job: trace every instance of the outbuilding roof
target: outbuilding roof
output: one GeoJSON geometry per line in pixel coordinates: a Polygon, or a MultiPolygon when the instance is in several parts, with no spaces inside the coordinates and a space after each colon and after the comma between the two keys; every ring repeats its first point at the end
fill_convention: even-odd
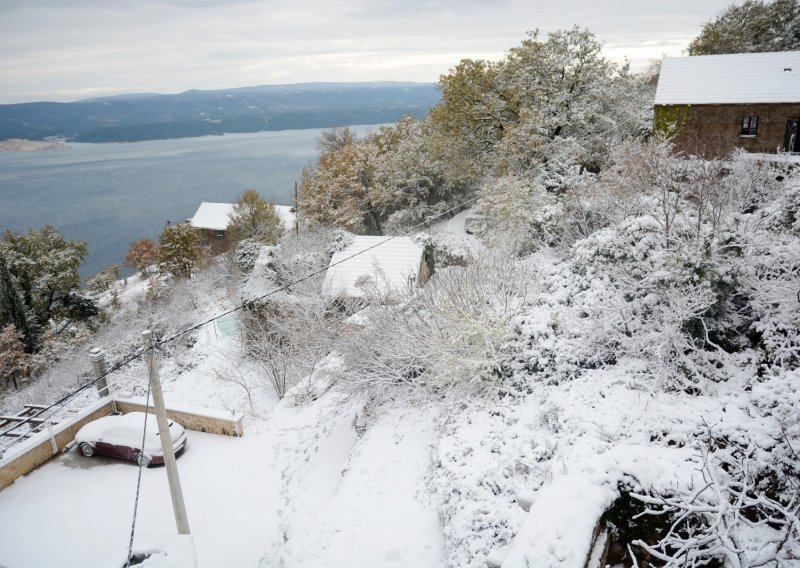
{"type": "Polygon", "coordinates": [[[227,203],[220,203],[202,202],[194,216],[190,220],[191,227],[215,230],[227,230],[233,208],[233,204],[227,203]]]}
{"type": "Polygon", "coordinates": [[[800,103],[800,51],[790,52],[735,54],[666,58],[662,64],[655,100],[655,105],[688,104],[738,104],[761,103],[800,103]]]}
{"type": "Polygon", "coordinates": [[[390,288],[397,290],[406,286],[411,278],[419,278],[423,255],[423,248],[409,237],[392,237],[356,236],[350,244],[333,255],[323,283],[323,292],[330,295],[344,295],[352,297],[363,297],[372,283],[382,289],[390,288]]]}

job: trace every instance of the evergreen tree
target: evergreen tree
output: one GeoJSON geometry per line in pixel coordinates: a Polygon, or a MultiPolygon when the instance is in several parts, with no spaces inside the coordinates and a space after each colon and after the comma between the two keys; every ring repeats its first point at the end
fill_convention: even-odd
{"type": "Polygon", "coordinates": [[[23,334],[19,332],[13,323],[4,327],[0,327],[0,377],[4,378],[7,382],[13,383],[14,387],[19,388],[18,379],[28,373],[30,356],[24,349],[23,334]]]}
{"type": "Polygon", "coordinates": [[[26,306],[18,288],[8,268],[4,254],[0,253],[0,328],[4,328],[9,325],[13,325],[17,331],[21,333],[24,339],[25,352],[32,353],[38,345],[38,333],[39,329],[31,310],[26,306]]]}

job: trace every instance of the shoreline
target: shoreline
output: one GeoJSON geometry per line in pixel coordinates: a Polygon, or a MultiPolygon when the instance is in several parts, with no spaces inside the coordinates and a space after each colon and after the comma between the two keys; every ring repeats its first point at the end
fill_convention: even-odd
{"type": "Polygon", "coordinates": [[[0,152],[30,152],[41,151],[60,150],[67,149],[69,146],[65,143],[63,139],[34,140],[22,139],[8,139],[0,141],[0,152]]]}

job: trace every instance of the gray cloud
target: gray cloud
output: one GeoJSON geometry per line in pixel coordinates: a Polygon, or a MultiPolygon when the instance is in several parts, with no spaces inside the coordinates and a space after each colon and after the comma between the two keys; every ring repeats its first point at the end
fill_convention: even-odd
{"type": "Polygon", "coordinates": [[[404,2],[385,0],[316,1],[196,0],[33,0],[0,2],[0,103],[34,100],[72,100],[90,96],[128,92],[176,92],[192,88],[219,88],[270,83],[317,81],[401,80],[434,81],[464,57],[495,59],[525,38],[525,31],[537,28],[545,32],[578,24],[589,28],[606,42],[606,55],[619,61],[627,56],[637,69],[664,52],[677,54],[699,30],[702,23],[724,8],[730,0],[674,0],[662,4],[627,0],[600,2],[588,0],[411,0],[404,2]]]}

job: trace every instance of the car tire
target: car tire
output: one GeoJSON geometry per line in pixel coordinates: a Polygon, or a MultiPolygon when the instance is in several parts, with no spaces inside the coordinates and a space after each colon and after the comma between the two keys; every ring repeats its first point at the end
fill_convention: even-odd
{"type": "Polygon", "coordinates": [[[91,457],[95,455],[95,450],[93,446],[87,442],[84,442],[79,445],[79,448],[82,454],[87,457],[91,457]]]}
{"type": "Polygon", "coordinates": [[[147,468],[150,466],[151,462],[149,458],[145,455],[143,454],[139,454],[136,459],[136,463],[141,467],[147,468]]]}

